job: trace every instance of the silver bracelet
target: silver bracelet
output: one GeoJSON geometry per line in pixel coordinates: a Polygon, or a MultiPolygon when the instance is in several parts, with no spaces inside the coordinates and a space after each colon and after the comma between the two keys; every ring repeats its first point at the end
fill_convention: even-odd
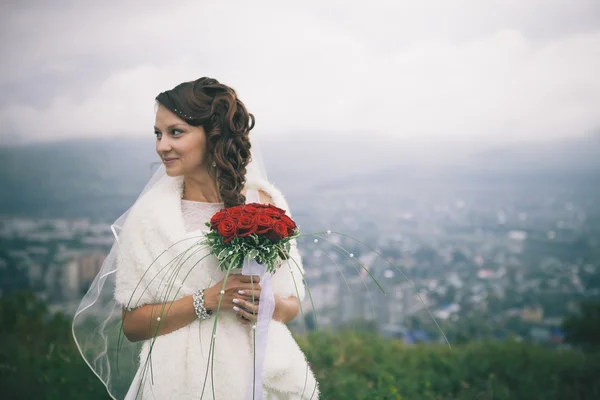
{"type": "Polygon", "coordinates": [[[205,320],[210,318],[212,314],[212,311],[205,308],[204,297],[204,293],[205,287],[196,291],[193,295],[193,301],[194,309],[196,314],[200,320],[205,320]]]}

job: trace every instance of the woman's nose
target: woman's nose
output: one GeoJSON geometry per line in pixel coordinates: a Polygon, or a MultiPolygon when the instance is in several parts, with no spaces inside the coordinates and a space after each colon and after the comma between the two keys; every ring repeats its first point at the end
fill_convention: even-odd
{"type": "Polygon", "coordinates": [[[165,153],[170,151],[172,147],[171,146],[170,139],[169,141],[168,137],[162,136],[160,140],[157,140],[156,148],[158,152],[165,153]]]}

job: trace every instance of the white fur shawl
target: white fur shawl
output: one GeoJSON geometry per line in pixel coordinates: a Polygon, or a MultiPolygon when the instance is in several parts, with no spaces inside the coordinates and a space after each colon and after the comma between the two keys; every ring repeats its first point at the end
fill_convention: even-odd
{"type": "MultiPolygon", "coordinates": [[[[180,196],[183,178],[166,176],[136,202],[130,211],[119,238],[118,264],[114,296],[117,302],[126,307],[133,308],[146,304],[161,303],[193,294],[199,287],[217,283],[225,275],[216,267],[214,255],[212,265],[203,265],[207,251],[192,254],[185,263],[177,267],[168,263],[199,239],[191,238],[185,231],[181,208],[180,196]]],[[[280,322],[272,321],[269,330],[269,339],[265,361],[263,386],[266,398],[281,399],[318,399],[317,383],[306,362],[304,355],[293,338],[288,328],[280,322]]],[[[197,393],[182,370],[181,359],[177,359],[177,348],[183,343],[196,340],[198,333],[189,333],[209,326],[195,320],[191,325],[157,338],[152,351],[153,362],[160,365],[165,383],[162,388],[156,383],[152,388],[153,396],[160,398],[161,391],[169,398],[188,399],[190,393],[197,393]]],[[[296,296],[302,301],[305,296],[301,258],[294,240],[291,247],[290,260],[285,260],[273,277],[272,284],[274,294],[283,297],[296,296]]],[[[237,363],[215,368],[215,381],[229,381],[229,385],[219,385],[215,400],[234,398],[234,393],[244,392],[246,383],[243,379],[236,383],[232,382],[232,377],[218,376],[219,370],[231,373],[244,362],[248,349],[231,346],[225,346],[215,350],[215,357],[237,363]]],[[[285,210],[291,218],[289,207],[282,193],[272,184],[264,180],[247,181],[247,190],[261,190],[270,196],[274,205],[285,210]]],[[[240,327],[234,316],[223,313],[223,322],[219,321],[221,335],[238,343],[243,340],[239,337],[240,327]]],[[[189,357],[190,351],[199,353],[187,363],[194,363],[203,358],[204,350],[196,345],[188,345],[179,357],[189,357]]],[[[185,371],[201,368],[200,364],[185,366],[185,371]]],[[[147,354],[149,341],[145,342],[140,356],[147,354]]]]}

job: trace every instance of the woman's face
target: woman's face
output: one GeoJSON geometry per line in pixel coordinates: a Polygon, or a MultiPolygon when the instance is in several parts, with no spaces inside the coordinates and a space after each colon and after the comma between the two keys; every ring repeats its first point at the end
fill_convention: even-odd
{"type": "Polygon", "coordinates": [[[206,169],[207,162],[206,141],[206,135],[203,127],[190,126],[175,114],[162,105],[159,104],[155,119],[156,151],[165,166],[167,175],[171,176],[190,175],[194,174],[206,169]]]}

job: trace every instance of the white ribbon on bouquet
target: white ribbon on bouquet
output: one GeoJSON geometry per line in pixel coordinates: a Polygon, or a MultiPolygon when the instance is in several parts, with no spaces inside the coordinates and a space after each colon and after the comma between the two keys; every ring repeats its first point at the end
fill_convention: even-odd
{"type": "Polygon", "coordinates": [[[254,259],[248,259],[244,264],[242,271],[242,275],[255,275],[259,276],[260,280],[261,291],[259,299],[259,309],[256,322],[255,327],[251,333],[251,339],[254,343],[253,348],[254,353],[252,369],[245,400],[262,400],[263,394],[262,386],[264,363],[268,341],[269,327],[274,314],[275,302],[272,286],[272,273],[267,272],[267,265],[258,264],[254,259]]]}

